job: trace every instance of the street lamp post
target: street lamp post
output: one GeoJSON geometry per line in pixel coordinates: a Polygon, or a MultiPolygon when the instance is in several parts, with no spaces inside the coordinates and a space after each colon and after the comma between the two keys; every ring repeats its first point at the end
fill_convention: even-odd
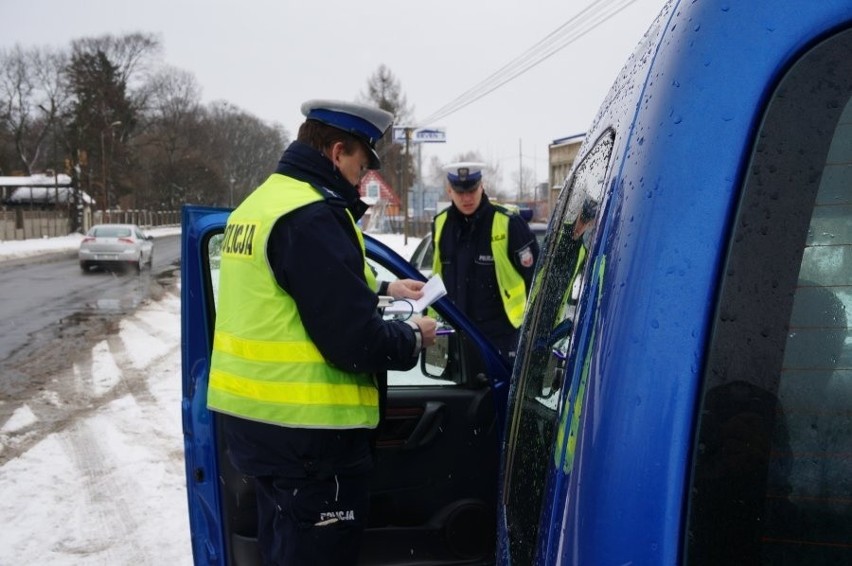
{"type": "Polygon", "coordinates": [[[104,134],[108,129],[113,136],[113,128],[122,125],[122,121],[114,121],[106,127],[101,130],[100,134],[101,150],[102,172],[102,189],[103,195],[102,210],[105,215],[108,205],[107,173],[105,149],[104,134]]]}

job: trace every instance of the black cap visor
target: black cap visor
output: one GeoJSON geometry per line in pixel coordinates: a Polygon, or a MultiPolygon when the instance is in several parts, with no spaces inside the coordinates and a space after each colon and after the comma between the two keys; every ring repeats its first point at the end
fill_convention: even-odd
{"type": "Polygon", "coordinates": [[[481,185],[481,179],[476,179],[474,180],[470,180],[454,182],[450,182],[450,186],[454,192],[463,193],[473,192],[478,189],[481,185]]]}

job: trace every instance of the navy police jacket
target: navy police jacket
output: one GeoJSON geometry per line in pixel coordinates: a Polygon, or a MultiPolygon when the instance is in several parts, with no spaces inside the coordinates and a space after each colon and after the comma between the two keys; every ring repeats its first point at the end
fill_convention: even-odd
{"type": "MultiPolygon", "coordinates": [[[[364,279],[362,253],[347,208],[356,220],[367,209],[360,200],[357,190],[342,178],[322,152],[295,141],[285,150],[276,172],[307,182],[325,194],[326,199],[300,208],[279,219],[273,229],[267,245],[268,260],[277,282],[295,301],[304,325],[312,340],[329,363],[345,370],[375,373],[381,398],[386,394],[386,369],[406,370],[414,366],[417,358],[412,356],[416,339],[413,331],[405,322],[385,322],[377,310],[377,296],[364,279]]],[[[255,476],[274,475],[297,477],[316,474],[358,473],[372,468],[369,440],[374,431],[361,428],[343,431],[289,428],[225,416],[223,420],[231,460],[242,473],[255,476]]]]}
{"type": "Polygon", "coordinates": [[[524,280],[529,292],[539,251],[537,240],[526,222],[520,215],[503,208],[490,202],[484,193],[479,207],[471,216],[465,216],[453,206],[448,209],[447,218],[439,242],[442,274],[449,297],[495,344],[505,355],[508,350],[513,350],[517,335],[517,330],[508,319],[499,292],[491,243],[491,230],[494,214],[500,213],[509,214],[509,260],[524,280]]]}

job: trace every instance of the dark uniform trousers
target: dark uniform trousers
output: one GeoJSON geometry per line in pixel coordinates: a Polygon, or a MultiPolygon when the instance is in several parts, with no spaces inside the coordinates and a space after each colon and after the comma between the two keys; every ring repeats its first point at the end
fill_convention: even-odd
{"type": "Polygon", "coordinates": [[[292,479],[279,477],[256,477],[258,512],[258,540],[264,564],[294,566],[348,566],[357,564],[362,533],[366,525],[368,509],[368,491],[369,473],[355,475],[338,475],[292,479]]]}
{"type": "Polygon", "coordinates": [[[229,460],[240,473],[254,478],[257,509],[257,531],[259,552],[265,564],[295,566],[353,565],[357,563],[361,535],[366,525],[369,501],[368,487],[373,468],[370,440],[375,431],[371,429],[306,429],[283,427],[222,414],[220,418],[228,447],[229,460]]]}

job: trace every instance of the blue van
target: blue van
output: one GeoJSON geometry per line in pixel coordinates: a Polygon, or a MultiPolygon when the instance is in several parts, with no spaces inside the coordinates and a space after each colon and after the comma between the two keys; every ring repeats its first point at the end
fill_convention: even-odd
{"type": "MultiPolygon", "coordinates": [[[[437,303],[438,313],[455,332],[425,353],[417,370],[391,377],[386,425],[381,434],[362,564],[576,564],[589,565],[852,564],[852,340],[849,311],[852,306],[852,0],[733,2],[729,0],[672,0],[663,9],[621,72],[592,124],[549,223],[514,368],[505,368],[488,342],[446,299],[437,303]]],[[[193,555],[197,564],[255,564],[252,484],[231,469],[221,451],[215,417],[204,408],[216,295],[216,262],[227,211],[186,206],[183,213],[183,410],[193,555]]],[[[384,277],[419,277],[416,270],[381,244],[368,239],[368,257],[384,277]]]]}

